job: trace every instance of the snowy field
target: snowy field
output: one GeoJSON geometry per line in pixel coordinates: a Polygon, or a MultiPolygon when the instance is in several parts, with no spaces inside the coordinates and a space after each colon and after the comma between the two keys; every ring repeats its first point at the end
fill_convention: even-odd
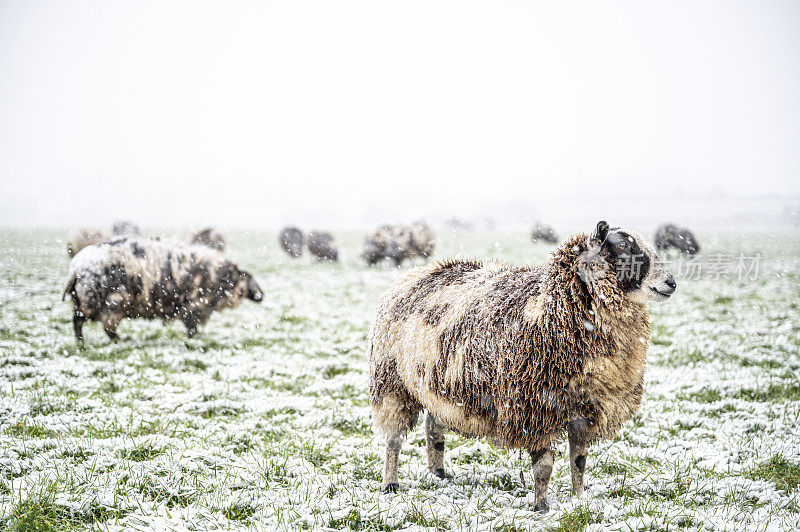
{"type": "MultiPolygon", "coordinates": [[[[711,259],[696,280],[678,276],[678,291],[671,300],[651,307],[653,328],[644,401],[640,413],[624,427],[617,439],[593,446],[587,462],[587,495],[576,501],[569,494],[569,469],[561,446],[549,492],[551,512],[544,516],[533,513],[529,456],[448,434],[445,481],[427,474],[423,427],[411,434],[401,456],[399,494],[380,493],[383,441],[372,429],[369,410],[366,335],[376,300],[401,271],[385,266],[368,270],[357,258],[361,235],[338,235],[343,261],[335,264],[289,259],[280,251],[275,233],[229,234],[229,255],[257,277],[266,295],[261,305],[246,301],[238,309],[216,314],[194,339],[187,339],[182,325],[142,321],[122,322],[119,343],[111,345],[98,324],[87,325],[85,348],[76,347],[71,328],[71,303],[60,301],[68,262],[61,231],[0,231],[0,526],[16,530],[106,529],[110,530],[311,529],[400,530],[422,529],[565,530],[799,530],[800,519],[800,233],[787,231],[740,234],[699,234],[705,260],[723,253],[734,271],[739,254],[760,256],[757,272],[725,272],[711,259]]],[[[535,265],[547,259],[551,246],[529,244],[525,234],[442,233],[436,256],[491,257],[535,265]]]]}

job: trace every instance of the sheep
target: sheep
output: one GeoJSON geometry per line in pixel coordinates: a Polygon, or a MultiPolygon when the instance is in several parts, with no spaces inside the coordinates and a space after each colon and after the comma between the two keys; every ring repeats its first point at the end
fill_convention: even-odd
{"type": "Polygon", "coordinates": [[[316,256],[318,261],[326,260],[334,262],[338,260],[338,250],[331,234],[326,232],[316,231],[311,231],[306,238],[306,243],[308,250],[312,255],[316,256]]]}
{"type": "Polygon", "coordinates": [[[140,227],[134,222],[126,220],[117,220],[112,225],[112,232],[113,236],[136,235],[140,235],[141,233],[140,227]]]}
{"type": "Polygon", "coordinates": [[[692,255],[700,251],[700,247],[696,239],[689,229],[671,223],[667,223],[659,226],[656,231],[654,240],[657,249],[664,250],[673,247],[684,253],[692,255]]]}
{"type": "Polygon", "coordinates": [[[558,237],[554,229],[550,226],[537,222],[534,226],[531,232],[531,240],[535,243],[541,240],[542,241],[553,244],[558,243],[558,237]]]}
{"type": "Polygon", "coordinates": [[[167,239],[162,240],[132,235],[85,247],[72,259],[62,301],[69,293],[73,303],[73,327],[77,343],[83,342],[82,326],[86,320],[100,321],[111,341],[118,341],[116,329],[123,318],[179,320],[186,326],[188,337],[193,337],[199,326],[205,324],[214,311],[238,306],[244,298],[259,302],[263,299],[263,293],[253,276],[226,259],[218,252],[204,246],[188,245],[179,240],[167,239]]]}
{"type": "Polygon", "coordinates": [[[85,227],[75,229],[68,234],[66,247],[69,257],[73,257],[82,249],[90,245],[100,243],[109,239],[109,235],[99,229],[85,227]]]}
{"type": "Polygon", "coordinates": [[[191,232],[189,243],[202,245],[221,252],[225,250],[226,242],[224,237],[219,231],[212,227],[208,227],[201,230],[191,232]]]}
{"type": "Polygon", "coordinates": [[[279,235],[279,241],[282,247],[287,254],[292,257],[297,258],[301,256],[303,247],[303,239],[304,239],[302,231],[296,227],[290,226],[283,228],[279,235]]]}
{"type": "Polygon", "coordinates": [[[380,301],[369,334],[369,391],[374,424],[388,437],[382,483],[385,492],[398,490],[398,455],[407,432],[415,427],[420,410],[428,410],[426,419],[428,468],[434,475],[444,479],[444,437],[447,429],[475,437],[486,437],[502,447],[528,450],[533,460],[535,511],[548,511],[546,494],[554,458],[553,446],[566,431],[569,441],[573,491],[581,495],[588,446],[602,438],[611,438],[640,407],[650,327],[647,302],[668,299],[677,287],[674,278],[638,233],[610,227],[602,220],[592,234],[574,235],[554,251],[548,263],[538,267],[514,267],[493,261],[442,261],[418,267],[394,283],[380,301]]]}
{"type": "Polygon", "coordinates": [[[380,227],[371,235],[365,239],[362,256],[368,265],[372,266],[384,259],[390,259],[397,267],[406,259],[419,256],[427,259],[432,255],[434,248],[435,235],[429,226],[422,222],[416,222],[410,226],[398,225],[384,225],[380,227]]]}

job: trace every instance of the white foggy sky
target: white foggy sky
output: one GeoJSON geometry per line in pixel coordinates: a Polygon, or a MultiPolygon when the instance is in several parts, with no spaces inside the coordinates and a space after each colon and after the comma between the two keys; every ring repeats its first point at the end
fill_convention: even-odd
{"type": "Polygon", "coordinates": [[[649,196],[724,193],[733,195],[798,194],[800,183],[800,3],[786,2],[461,2],[53,2],[0,0],[0,225],[106,223],[117,217],[133,218],[144,225],[200,223],[274,226],[286,221],[342,224],[387,217],[405,219],[433,213],[464,215],[492,205],[526,202],[545,210],[552,198],[649,196]]]}

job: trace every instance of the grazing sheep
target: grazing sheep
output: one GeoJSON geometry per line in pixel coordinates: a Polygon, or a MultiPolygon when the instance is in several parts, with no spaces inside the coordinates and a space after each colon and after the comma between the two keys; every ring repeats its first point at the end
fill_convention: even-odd
{"type": "Polygon", "coordinates": [[[133,235],[140,235],[141,233],[140,227],[135,223],[131,221],[124,220],[115,221],[112,225],[112,233],[114,236],[133,235]]]}
{"type": "Polygon", "coordinates": [[[201,230],[193,232],[189,240],[190,244],[196,244],[201,245],[220,251],[224,251],[226,244],[224,236],[217,230],[211,227],[208,227],[201,230]]]}
{"type": "Polygon", "coordinates": [[[199,326],[205,324],[214,311],[237,306],[245,298],[258,302],[262,300],[263,293],[252,275],[240,269],[216,251],[203,246],[188,245],[181,241],[169,239],[160,240],[133,235],[86,247],[71,260],[66,287],[62,299],[68,294],[72,297],[74,308],[73,322],[76,341],[83,342],[82,327],[86,320],[102,322],[107,335],[113,340],[117,340],[116,328],[123,318],[179,320],[185,324],[188,336],[192,337],[199,326]]]}
{"type": "Polygon", "coordinates": [[[432,255],[434,248],[435,235],[429,226],[421,221],[410,226],[398,225],[385,225],[380,227],[371,235],[365,239],[362,255],[368,265],[372,266],[384,259],[390,259],[397,267],[406,259],[419,256],[427,259],[432,255]]]}
{"type": "Polygon", "coordinates": [[[93,228],[79,228],[70,232],[67,238],[67,252],[70,257],[74,257],[79,251],[88,246],[94,244],[101,243],[108,240],[109,236],[102,230],[93,228]]]}
{"type": "Polygon", "coordinates": [[[334,262],[338,260],[338,250],[331,234],[326,232],[311,232],[307,235],[306,244],[309,252],[316,257],[320,261],[325,260],[334,262]]]}
{"type": "Polygon", "coordinates": [[[647,302],[667,299],[676,289],[674,278],[639,234],[599,223],[592,235],[577,234],[556,249],[547,263],[538,267],[514,267],[493,261],[443,261],[416,268],[397,281],[381,299],[370,332],[370,398],[374,422],[388,437],[382,487],[389,492],[398,489],[397,469],[400,449],[407,432],[415,427],[420,410],[426,409],[428,467],[433,474],[444,479],[444,435],[447,430],[490,439],[500,446],[529,450],[533,461],[535,510],[548,511],[546,493],[554,460],[553,445],[566,432],[569,436],[573,491],[581,494],[588,446],[601,438],[611,438],[638,409],[642,398],[646,354],[650,333],[647,302]]]}
{"type": "Polygon", "coordinates": [[[558,243],[558,237],[554,229],[550,226],[537,222],[534,226],[531,233],[531,239],[534,243],[541,240],[550,243],[558,243]]]}
{"type": "Polygon", "coordinates": [[[301,256],[303,245],[303,234],[301,230],[296,227],[288,226],[281,231],[279,235],[279,240],[284,251],[290,256],[296,258],[301,256]]]}
{"type": "Polygon", "coordinates": [[[668,223],[658,227],[655,236],[655,244],[657,249],[661,250],[673,247],[684,253],[692,255],[697,253],[700,249],[696,239],[689,229],[668,223]]]}

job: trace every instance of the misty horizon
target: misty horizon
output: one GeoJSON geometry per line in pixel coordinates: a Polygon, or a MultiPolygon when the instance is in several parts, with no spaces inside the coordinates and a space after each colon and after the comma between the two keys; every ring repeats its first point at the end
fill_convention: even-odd
{"type": "Polygon", "coordinates": [[[488,7],[457,4],[382,6],[360,1],[342,5],[241,3],[234,9],[207,3],[108,3],[6,2],[0,12],[0,226],[80,226],[130,217],[145,226],[217,225],[278,227],[286,222],[345,228],[421,218],[512,218],[521,224],[540,218],[577,223],[604,212],[648,224],[654,219],[740,220],[742,211],[771,222],[796,220],[800,183],[800,37],[796,31],[800,6],[790,2],[739,5],[704,2],[681,6],[631,2],[602,6],[587,2],[575,6],[514,4],[488,7]]]}

